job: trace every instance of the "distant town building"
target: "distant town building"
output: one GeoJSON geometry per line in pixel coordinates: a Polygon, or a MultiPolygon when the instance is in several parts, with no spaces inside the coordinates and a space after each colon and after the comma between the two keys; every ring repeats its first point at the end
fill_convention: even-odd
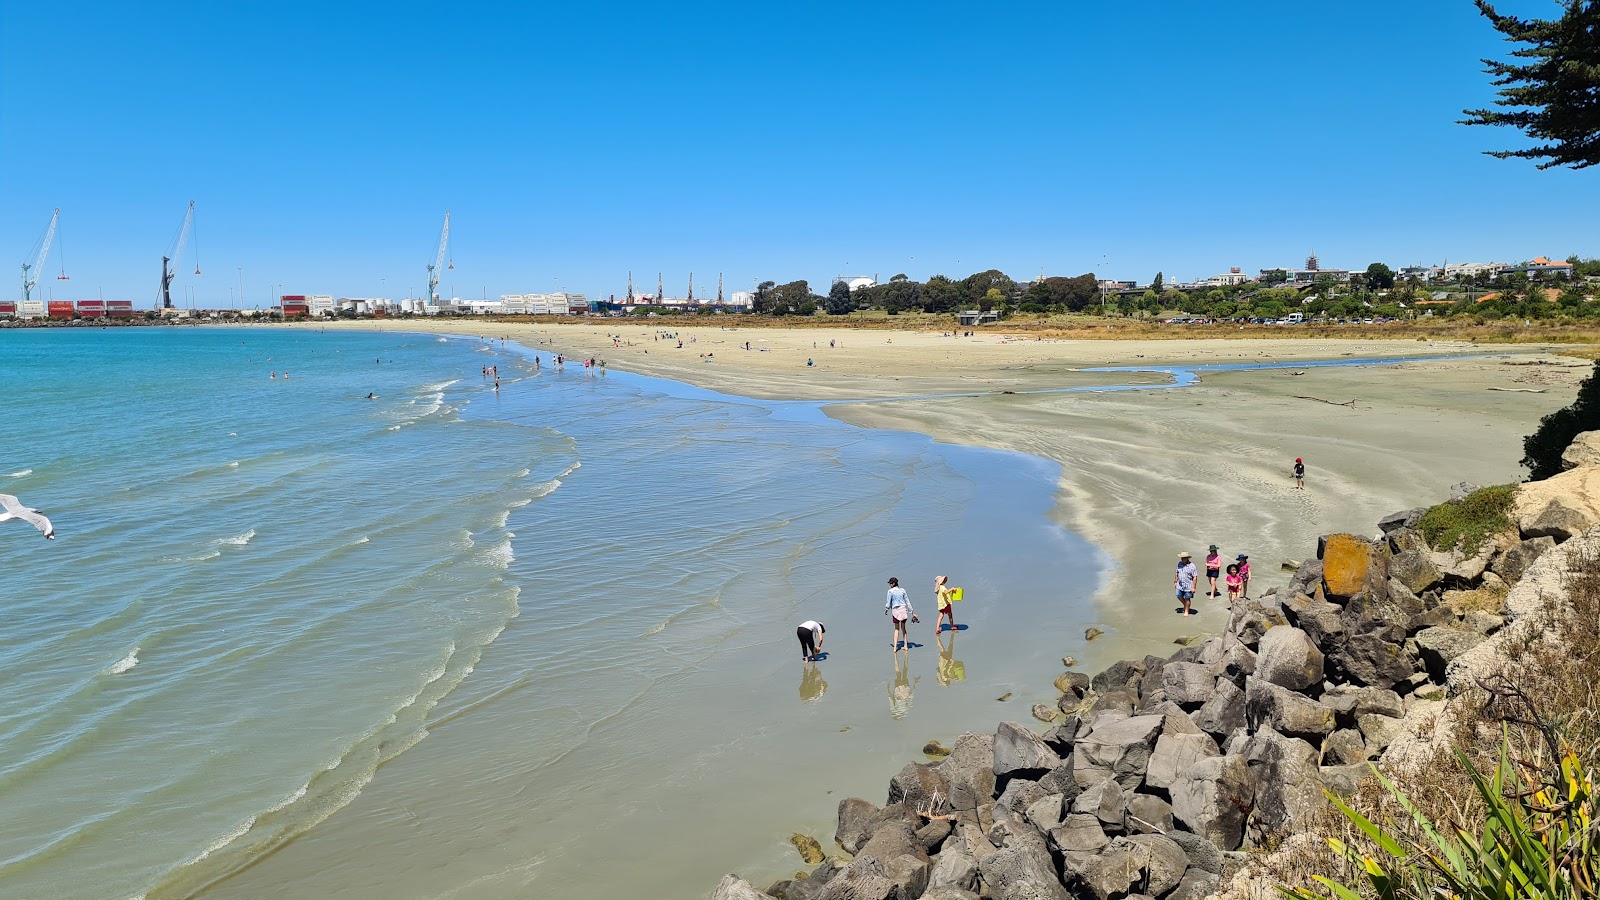
{"type": "Polygon", "coordinates": [[[861,288],[877,286],[877,282],[875,278],[866,276],[836,276],[833,283],[838,283],[842,282],[848,285],[849,289],[853,292],[861,288]]]}
{"type": "Polygon", "coordinates": [[[1512,268],[1511,271],[1525,273],[1531,275],[1546,275],[1567,278],[1572,276],[1574,269],[1573,265],[1562,260],[1552,260],[1542,256],[1512,268]]]}
{"type": "Polygon", "coordinates": [[[1464,277],[1475,278],[1481,275],[1486,275],[1492,278],[1511,268],[1507,263],[1458,263],[1444,265],[1443,272],[1446,278],[1464,277]]]}

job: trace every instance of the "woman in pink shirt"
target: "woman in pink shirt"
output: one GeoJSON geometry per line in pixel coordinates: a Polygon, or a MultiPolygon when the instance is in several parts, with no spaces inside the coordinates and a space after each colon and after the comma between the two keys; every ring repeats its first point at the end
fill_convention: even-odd
{"type": "Polygon", "coordinates": [[[1217,581],[1221,574],[1222,564],[1218,546],[1214,544],[1209,546],[1208,553],[1205,559],[1205,569],[1210,588],[1208,596],[1213,597],[1219,596],[1217,581]]]}

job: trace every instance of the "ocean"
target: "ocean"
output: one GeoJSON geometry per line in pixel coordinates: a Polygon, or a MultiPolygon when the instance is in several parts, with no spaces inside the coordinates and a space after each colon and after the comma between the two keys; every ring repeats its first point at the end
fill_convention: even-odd
{"type": "Polygon", "coordinates": [[[881,803],[885,779],[928,740],[1028,716],[1027,703],[1053,700],[1060,655],[1079,654],[1104,562],[1097,550],[1052,522],[1059,471],[1047,461],[837,423],[817,404],[753,401],[617,371],[602,375],[505,342],[404,333],[322,333],[311,327],[34,329],[0,332],[5,437],[0,442],[0,488],[53,517],[55,543],[14,522],[0,526],[6,619],[0,657],[11,684],[0,701],[0,895],[11,897],[305,897],[704,896],[724,871],[774,879],[801,866],[787,837],[800,830],[830,845],[836,802],[855,794],[881,803]],[[900,576],[923,618],[909,655],[892,656],[882,599],[887,576],[900,576]],[[958,631],[935,639],[931,580],[942,572],[967,589],[958,631]],[[826,661],[804,670],[792,632],[807,617],[827,623],[826,661]],[[481,370],[499,366],[498,393],[481,370]]]}

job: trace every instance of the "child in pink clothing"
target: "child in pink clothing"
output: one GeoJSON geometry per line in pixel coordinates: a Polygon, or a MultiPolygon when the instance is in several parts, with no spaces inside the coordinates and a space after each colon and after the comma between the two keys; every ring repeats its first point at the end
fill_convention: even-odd
{"type": "Polygon", "coordinates": [[[1225,579],[1229,606],[1232,607],[1236,599],[1240,597],[1243,588],[1244,580],[1240,572],[1240,566],[1236,564],[1231,564],[1227,567],[1225,579]]]}

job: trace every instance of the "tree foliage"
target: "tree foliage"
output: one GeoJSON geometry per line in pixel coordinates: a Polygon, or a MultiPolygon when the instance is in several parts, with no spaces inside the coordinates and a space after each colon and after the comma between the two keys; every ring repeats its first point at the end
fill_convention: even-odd
{"type": "Polygon", "coordinates": [[[1395,274],[1389,266],[1380,262],[1374,262],[1366,268],[1366,284],[1370,288],[1387,290],[1395,286],[1395,274]]]}
{"type": "Polygon", "coordinates": [[[1575,401],[1569,406],[1545,416],[1536,430],[1525,438],[1522,465],[1530,470],[1529,479],[1535,481],[1546,479],[1562,472],[1561,456],[1577,435],[1585,431],[1600,429],[1600,361],[1596,362],[1595,370],[1580,384],[1575,401]]]}
{"type": "Polygon", "coordinates": [[[857,307],[856,301],[852,295],[849,284],[844,281],[835,281],[830,289],[826,303],[826,311],[832,315],[845,315],[854,311],[857,307]]]}
{"type": "Polygon", "coordinates": [[[1475,0],[1479,10],[1508,41],[1521,45],[1507,61],[1482,60],[1498,89],[1497,109],[1468,109],[1463,124],[1515,127],[1537,142],[1536,146],[1513,150],[1487,151],[1492,157],[1542,160],[1538,169],[1565,166],[1579,169],[1600,163],[1600,0],[1564,0],[1564,14],[1555,20],[1526,19],[1500,14],[1488,0],[1475,0]]]}

